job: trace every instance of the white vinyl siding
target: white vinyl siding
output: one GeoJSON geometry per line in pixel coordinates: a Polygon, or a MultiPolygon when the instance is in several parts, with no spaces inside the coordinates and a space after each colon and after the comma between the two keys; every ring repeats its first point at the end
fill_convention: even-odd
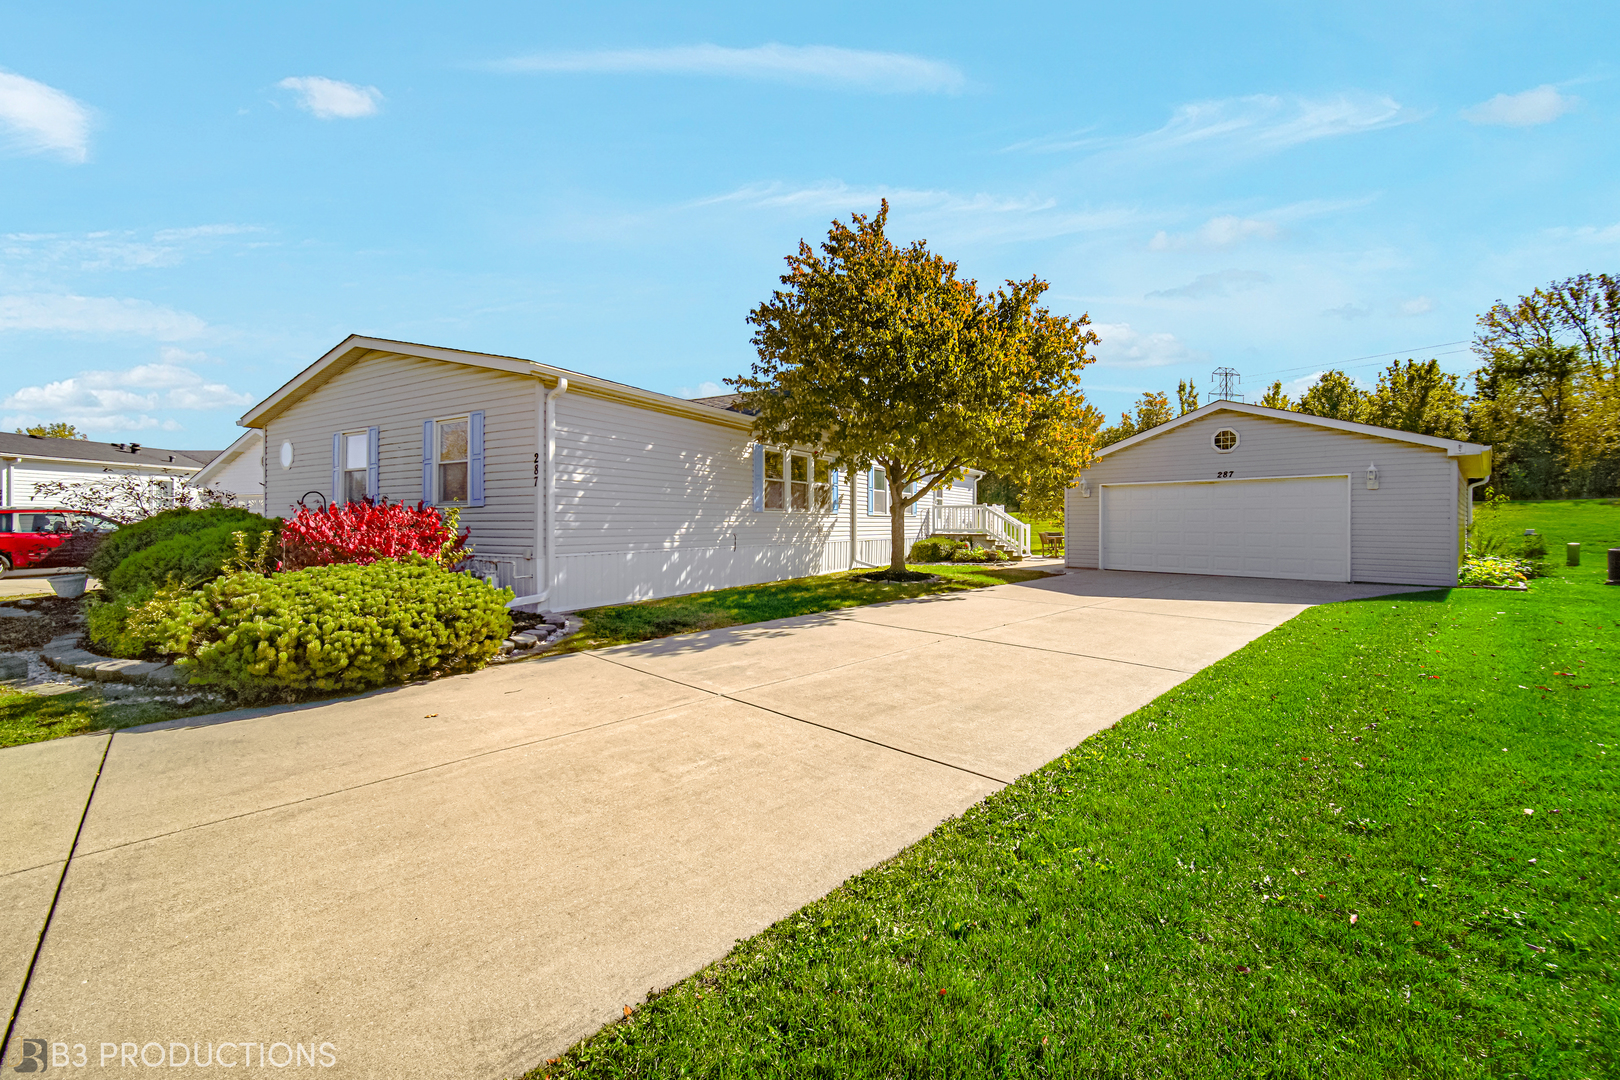
{"type": "Polygon", "coordinates": [[[156,469],[148,467],[124,467],[87,461],[80,463],[36,461],[24,458],[17,461],[0,463],[0,485],[3,489],[3,501],[8,506],[55,505],[57,500],[42,500],[35,497],[34,489],[36,484],[48,482],[65,482],[70,483],[102,481],[118,476],[137,476],[152,479],[183,480],[195,473],[197,469],[156,469]]]}
{"type": "Polygon", "coordinates": [[[291,514],[307,491],[331,498],[330,440],[333,432],[354,431],[357,419],[379,428],[378,494],[392,502],[415,504],[422,499],[422,437],[424,421],[485,412],[485,505],[461,507],[461,523],[477,558],[502,562],[502,575],[523,596],[534,590],[536,499],[534,456],[538,450],[538,396],[543,386],[531,376],[391,353],[371,352],[336,374],[270,421],[267,428],[266,512],[275,517],[291,514]],[[294,443],[294,465],[282,468],[279,456],[284,439],[294,443]]]}
{"type": "Polygon", "coordinates": [[[1104,457],[1082,474],[1092,493],[1088,499],[1073,487],[1066,494],[1066,563],[1074,567],[1098,566],[1100,487],[1105,484],[1179,480],[1217,480],[1217,472],[1232,472],[1232,479],[1350,474],[1352,581],[1439,585],[1456,584],[1456,463],[1442,449],[1285,420],[1230,412],[1213,414],[1104,457]],[[1230,453],[1218,453],[1210,440],[1223,427],[1238,431],[1240,442],[1230,453]],[[1381,484],[1377,490],[1366,489],[1367,467],[1376,464],[1381,484]]]}

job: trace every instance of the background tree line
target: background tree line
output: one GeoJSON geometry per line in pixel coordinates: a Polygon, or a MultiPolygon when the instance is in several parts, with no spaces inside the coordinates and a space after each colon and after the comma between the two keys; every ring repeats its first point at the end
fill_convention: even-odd
{"type": "MultiPolygon", "coordinates": [[[[1620,275],[1584,274],[1546,285],[1512,303],[1499,302],[1479,318],[1473,348],[1481,363],[1468,380],[1441,370],[1437,360],[1393,362],[1379,374],[1374,390],[1364,390],[1342,370],[1327,370],[1295,401],[1283,392],[1281,381],[1270,384],[1259,405],[1495,446],[1494,487],[1512,498],[1606,497],[1620,494],[1620,275]]],[[[1168,393],[1144,393],[1132,409],[1097,434],[1099,449],[1199,408],[1198,390],[1189,382],[1181,382],[1173,406],[1168,393]]]]}

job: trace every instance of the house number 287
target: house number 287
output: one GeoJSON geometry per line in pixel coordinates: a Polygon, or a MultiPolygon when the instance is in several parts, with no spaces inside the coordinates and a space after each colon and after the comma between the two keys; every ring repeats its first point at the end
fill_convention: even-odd
{"type": "Polygon", "coordinates": [[[1227,470],[1217,472],[1217,478],[1231,478],[1234,474],[1234,470],[1227,470]]]}

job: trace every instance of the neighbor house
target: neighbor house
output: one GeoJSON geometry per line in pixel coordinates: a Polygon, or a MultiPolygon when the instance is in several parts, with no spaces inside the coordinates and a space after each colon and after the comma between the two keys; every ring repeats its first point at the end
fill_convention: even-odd
{"type": "Polygon", "coordinates": [[[1493,463],[1490,446],[1223,400],[1217,401],[1103,449],[1066,495],[1066,564],[1073,567],[1257,577],[1455,586],[1472,516],[1471,490],[1487,480],[1493,463]]]}
{"type": "Polygon", "coordinates": [[[100,481],[119,476],[134,476],[168,486],[171,495],[177,482],[188,481],[213,459],[217,451],[186,451],[155,448],[137,443],[103,443],[80,439],[36,436],[20,433],[0,433],[0,485],[6,507],[50,507],[58,504],[52,497],[36,495],[35,486],[47,482],[73,482],[100,481]]]}
{"type": "Polygon", "coordinates": [[[258,429],[250,429],[216,456],[191,479],[193,486],[233,496],[236,502],[262,515],[265,509],[264,490],[264,433],[258,429]]]}
{"type": "MultiPolygon", "coordinates": [[[[525,359],[355,336],[344,341],[243,416],[240,423],[263,433],[266,513],[282,516],[297,508],[369,498],[456,508],[474,549],[473,570],[514,589],[523,604],[561,611],[889,563],[888,487],[880,469],[847,476],[807,452],[755,443],[751,419],[731,396],[685,400],[525,359]]],[[[909,515],[908,538],[926,536],[948,514],[954,526],[980,525],[1011,547],[1021,526],[993,508],[975,508],[978,473],[969,471],[909,515]]]]}

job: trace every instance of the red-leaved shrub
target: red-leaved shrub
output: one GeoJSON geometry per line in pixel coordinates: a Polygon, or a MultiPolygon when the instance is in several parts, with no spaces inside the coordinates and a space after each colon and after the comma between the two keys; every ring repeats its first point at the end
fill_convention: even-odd
{"type": "Polygon", "coordinates": [[[363,564],[417,553],[449,569],[471,554],[466,545],[468,533],[458,533],[459,512],[452,508],[447,514],[424,504],[390,503],[383,499],[374,502],[366,501],[332,505],[317,509],[301,508],[281,526],[282,556],[280,570],[291,571],[313,566],[347,563],[363,564]]]}

